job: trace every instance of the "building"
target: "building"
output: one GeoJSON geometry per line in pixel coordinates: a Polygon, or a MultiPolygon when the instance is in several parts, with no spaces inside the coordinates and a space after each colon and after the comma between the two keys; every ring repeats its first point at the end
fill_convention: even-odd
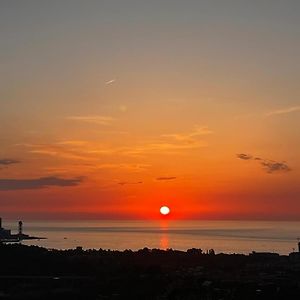
{"type": "Polygon", "coordinates": [[[11,238],[11,230],[9,230],[2,228],[2,218],[0,218],[0,240],[8,239],[11,238]]]}

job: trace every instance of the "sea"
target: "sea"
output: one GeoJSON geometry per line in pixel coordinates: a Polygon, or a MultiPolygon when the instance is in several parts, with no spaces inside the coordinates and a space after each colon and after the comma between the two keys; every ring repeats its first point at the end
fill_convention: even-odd
{"type": "MultiPolygon", "coordinates": [[[[128,221],[107,220],[103,221],[23,221],[23,232],[32,236],[43,237],[47,239],[21,241],[23,244],[40,246],[52,249],[72,249],[79,246],[85,249],[100,249],[122,250],[129,249],[136,250],[146,248],[186,250],[192,248],[200,248],[204,251],[214,249],[216,253],[240,253],[247,254],[253,251],[260,252],[273,252],[281,254],[288,254],[294,251],[298,251],[298,243],[297,239],[300,235],[300,222],[239,221],[172,221],[168,220],[160,221],[128,221]]],[[[17,222],[9,221],[2,225],[7,229],[11,229],[13,234],[17,232],[17,222]]]]}

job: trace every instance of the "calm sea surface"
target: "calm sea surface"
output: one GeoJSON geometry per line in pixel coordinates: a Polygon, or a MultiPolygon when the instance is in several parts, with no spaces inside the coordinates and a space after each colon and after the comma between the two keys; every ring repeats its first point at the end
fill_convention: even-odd
{"type": "MultiPolygon", "coordinates": [[[[297,248],[297,239],[300,235],[300,222],[267,222],[245,221],[166,221],[162,222],[148,221],[107,221],[51,222],[47,221],[39,222],[24,222],[24,232],[33,236],[46,237],[46,240],[23,241],[24,244],[37,245],[49,248],[66,249],[81,246],[86,249],[115,249],[119,250],[130,249],[134,250],[146,247],[151,248],[159,248],[163,249],[170,248],[184,250],[191,248],[200,248],[205,250],[212,248],[218,253],[222,252],[227,253],[248,253],[252,251],[266,251],[287,254],[293,251],[293,248],[297,248]]],[[[8,229],[12,229],[13,233],[17,231],[17,222],[5,222],[2,226],[8,229]]]]}

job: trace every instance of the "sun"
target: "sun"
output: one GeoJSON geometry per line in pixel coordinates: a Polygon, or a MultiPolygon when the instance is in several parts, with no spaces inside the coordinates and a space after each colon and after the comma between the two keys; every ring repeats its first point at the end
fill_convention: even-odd
{"type": "Polygon", "coordinates": [[[160,213],[165,216],[169,214],[170,212],[170,208],[166,206],[162,206],[160,209],[160,213]]]}

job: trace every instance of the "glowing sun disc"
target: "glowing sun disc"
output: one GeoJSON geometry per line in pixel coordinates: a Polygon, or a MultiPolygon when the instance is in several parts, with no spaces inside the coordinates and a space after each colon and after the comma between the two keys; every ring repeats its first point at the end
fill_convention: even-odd
{"type": "Polygon", "coordinates": [[[167,215],[171,212],[170,211],[169,207],[165,206],[162,206],[160,209],[160,213],[163,215],[167,215]]]}

